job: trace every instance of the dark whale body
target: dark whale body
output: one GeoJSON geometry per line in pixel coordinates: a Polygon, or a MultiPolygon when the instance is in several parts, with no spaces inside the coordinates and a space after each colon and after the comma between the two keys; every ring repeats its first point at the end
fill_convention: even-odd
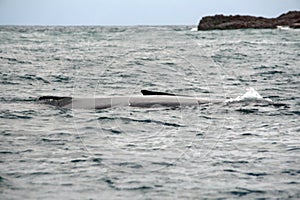
{"type": "Polygon", "coordinates": [[[138,95],[134,96],[116,96],[106,97],[84,98],[70,97],[48,96],[43,96],[38,99],[40,102],[60,107],[65,108],[72,108],[95,109],[103,109],[118,106],[148,107],[163,106],[172,107],[185,106],[189,106],[205,104],[211,102],[207,99],[201,99],[197,97],[185,96],[178,96],[174,94],[162,92],[157,92],[145,90],[141,90],[143,96],[138,95]]]}
{"type": "Polygon", "coordinates": [[[117,96],[101,97],[87,98],[51,96],[43,96],[38,99],[39,102],[48,104],[63,108],[95,109],[104,109],[114,107],[130,106],[135,107],[157,107],[161,106],[170,107],[189,106],[193,106],[206,105],[211,103],[216,104],[231,104],[244,102],[257,104],[260,105],[271,105],[277,107],[288,107],[288,105],[283,103],[273,102],[272,100],[261,97],[254,89],[250,88],[245,94],[234,99],[231,99],[226,101],[206,99],[192,96],[182,95],[178,95],[170,93],[144,90],[141,90],[143,96],[139,95],[125,96],[117,96]]]}

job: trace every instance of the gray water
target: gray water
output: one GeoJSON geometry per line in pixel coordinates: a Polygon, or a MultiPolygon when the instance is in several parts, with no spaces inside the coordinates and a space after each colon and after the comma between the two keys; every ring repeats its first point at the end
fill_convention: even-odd
{"type": "Polygon", "coordinates": [[[186,26],[136,27],[22,27],[0,26],[0,75],[1,79],[0,118],[1,133],[0,166],[0,199],[158,199],[245,198],[249,199],[258,198],[300,198],[300,126],[299,122],[300,96],[300,32],[296,30],[285,31],[275,30],[243,30],[192,32],[186,26]],[[203,106],[168,108],[160,107],[146,108],[124,107],[101,110],[63,109],[37,102],[37,98],[43,95],[86,97],[124,95],[139,95],[141,89],[184,94],[224,101],[238,97],[246,92],[248,88],[254,88],[262,97],[271,99],[278,106],[254,101],[239,101],[228,104],[211,104],[203,106]]]}

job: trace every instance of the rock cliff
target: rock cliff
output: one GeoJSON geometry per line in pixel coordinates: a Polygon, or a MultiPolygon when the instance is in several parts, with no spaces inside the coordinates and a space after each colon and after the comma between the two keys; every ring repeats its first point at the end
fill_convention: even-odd
{"type": "Polygon", "coordinates": [[[253,28],[258,29],[273,28],[277,28],[277,26],[288,26],[292,28],[299,28],[300,26],[300,11],[290,11],[290,12],[283,14],[276,18],[269,18],[250,16],[233,15],[227,16],[221,15],[209,16],[203,17],[200,21],[198,26],[198,30],[213,30],[217,29],[221,30],[232,29],[240,29],[253,28]]]}

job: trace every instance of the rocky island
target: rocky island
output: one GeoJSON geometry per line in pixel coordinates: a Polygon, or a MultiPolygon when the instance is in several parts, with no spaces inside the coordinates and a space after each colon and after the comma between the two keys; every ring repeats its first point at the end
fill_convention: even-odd
{"type": "Polygon", "coordinates": [[[198,30],[216,30],[239,29],[245,29],[250,28],[257,29],[276,28],[279,26],[286,26],[292,28],[300,28],[300,11],[291,11],[283,14],[276,18],[268,18],[243,15],[234,15],[227,16],[221,15],[209,16],[203,17],[200,21],[198,26],[198,30]]]}

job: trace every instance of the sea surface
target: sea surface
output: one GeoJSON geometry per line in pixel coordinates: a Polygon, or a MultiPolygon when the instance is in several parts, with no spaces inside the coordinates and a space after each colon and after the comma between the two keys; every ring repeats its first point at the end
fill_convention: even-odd
{"type": "Polygon", "coordinates": [[[190,26],[139,26],[127,27],[49,26],[45,27],[31,26],[0,26],[0,178],[0,199],[204,199],[255,199],[300,199],[300,191],[300,30],[240,30],[192,32],[190,26]],[[64,109],[38,102],[39,97],[45,95],[84,97],[128,95],[140,95],[142,89],[196,96],[220,101],[225,103],[186,107],[165,107],[155,106],[150,108],[116,107],[102,110],[74,109],[64,109]],[[252,91],[253,97],[244,94],[252,91]],[[265,100],[260,101],[258,94],[265,100]]]}

